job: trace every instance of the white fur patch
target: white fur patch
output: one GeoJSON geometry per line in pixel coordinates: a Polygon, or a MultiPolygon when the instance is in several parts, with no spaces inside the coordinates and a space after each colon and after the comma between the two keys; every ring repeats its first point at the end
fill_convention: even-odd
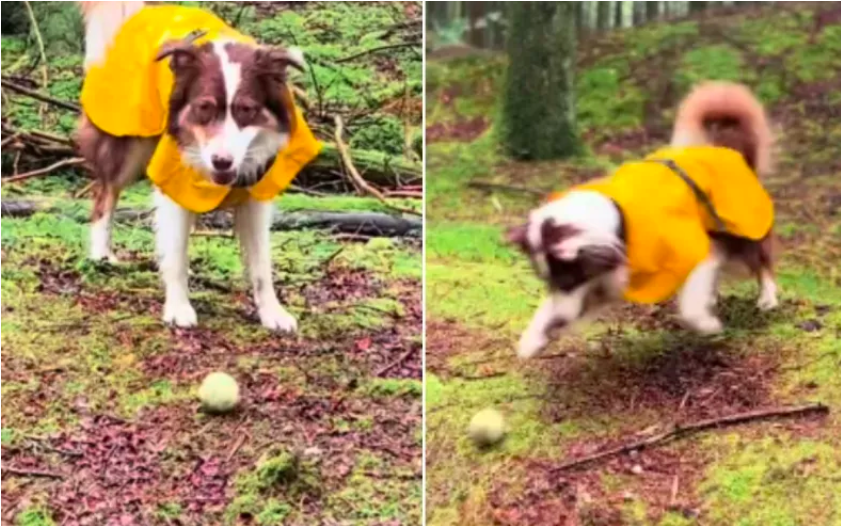
{"type": "Polygon", "coordinates": [[[155,211],[156,245],[159,261],[159,268],[165,288],[165,302],[163,312],[163,322],[182,327],[194,326],[197,322],[197,316],[188,298],[188,241],[195,215],[182,207],[156,189],[154,193],[155,211]]]}
{"type": "Polygon", "coordinates": [[[710,256],[695,267],[684,284],[680,292],[678,302],[680,314],[684,322],[692,329],[702,334],[715,334],[720,332],[723,328],[720,320],[711,313],[710,305],[714,304],[714,299],[716,292],[716,284],[719,271],[724,261],[720,254],[713,251],[710,256]]]}
{"type": "Polygon", "coordinates": [[[291,47],[287,49],[287,54],[290,60],[291,61],[302,69],[306,67],[306,63],[303,50],[297,47],[291,47]]]}
{"type": "Polygon", "coordinates": [[[252,284],[254,300],[262,325],[271,330],[285,332],[294,332],[297,328],[297,322],[281,305],[274,290],[271,263],[270,230],[274,208],[273,201],[259,201],[249,200],[235,209],[235,229],[240,241],[241,248],[252,284]]]}
{"type": "Polygon", "coordinates": [[[105,60],[108,49],[125,21],[143,8],[144,2],[140,1],[124,1],[120,2],[90,2],[85,15],[85,49],[84,68],[86,72],[90,67],[98,64],[105,60]]]}
{"type": "Polygon", "coordinates": [[[111,211],[106,211],[100,219],[92,223],[90,241],[91,241],[90,254],[91,259],[95,261],[108,260],[114,262],[116,259],[111,250],[111,211]]]}
{"type": "Polygon", "coordinates": [[[232,116],[232,104],[242,81],[241,64],[231,61],[225,46],[231,41],[221,40],[213,42],[214,53],[219,57],[226,90],[226,114],[221,130],[205,144],[200,146],[196,152],[186,148],[184,154],[185,161],[193,166],[198,165],[204,171],[213,173],[213,157],[229,157],[233,160],[232,169],[248,182],[260,175],[267,162],[279,152],[288,142],[288,135],[258,126],[239,127],[232,116]]]}

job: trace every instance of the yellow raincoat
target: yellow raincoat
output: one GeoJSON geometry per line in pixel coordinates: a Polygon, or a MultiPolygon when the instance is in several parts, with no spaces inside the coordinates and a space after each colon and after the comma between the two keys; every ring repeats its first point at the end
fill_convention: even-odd
{"type": "MultiPolygon", "coordinates": [[[[684,148],[664,148],[647,157],[645,161],[624,164],[610,176],[574,187],[576,191],[592,190],[603,194],[614,200],[622,210],[625,221],[630,281],[624,295],[627,300],[642,303],[654,303],[666,300],[675,293],[695,267],[710,254],[711,242],[707,232],[723,230],[727,233],[757,241],[767,235],[772,226],[774,215],[772,200],[740,153],[726,148],[701,146],[684,148]],[[651,160],[671,160],[688,176],[707,197],[722,223],[717,222],[689,185],[668,166],[651,160]]],[[[550,200],[562,197],[564,192],[551,195],[550,200]]]]}
{"type": "Polygon", "coordinates": [[[222,38],[253,44],[253,40],[235,31],[214,15],[201,9],[168,5],[145,7],[126,22],[118,33],[103,62],[89,66],[82,90],[81,101],[85,114],[97,127],[115,136],[162,137],[147,168],[147,175],[160,190],[182,206],[196,213],[206,212],[222,206],[232,206],[250,197],[257,200],[270,200],[287,188],[299,171],[319,154],[321,145],[314,137],[299,110],[295,108],[294,132],[285,148],[280,151],[266,175],[251,188],[235,189],[215,184],[183,162],[175,140],[165,133],[168,115],[168,103],[174,80],[168,60],[154,61],[164,42],[185,38],[196,29],[208,32],[197,43],[222,38]]]}

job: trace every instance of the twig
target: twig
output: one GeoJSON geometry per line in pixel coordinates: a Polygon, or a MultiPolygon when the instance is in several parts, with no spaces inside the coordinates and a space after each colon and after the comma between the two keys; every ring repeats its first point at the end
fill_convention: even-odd
{"type": "Polygon", "coordinates": [[[400,364],[410,357],[417,350],[413,349],[410,349],[395,360],[375,372],[374,376],[379,377],[383,374],[387,372],[396,366],[400,364]]]}
{"type": "Polygon", "coordinates": [[[349,150],[342,139],[343,127],[341,116],[335,114],[334,119],[336,126],[335,134],[336,146],[345,167],[355,187],[375,197],[385,205],[394,210],[404,213],[416,215],[421,215],[417,211],[392,205],[388,202],[383,194],[363,179],[354,166],[352,160],[349,150]]]}
{"type": "Polygon", "coordinates": [[[29,470],[3,466],[2,471],[3,474],[9,474],[18,476],[44,478],[59,479],[63,479],[64,475],[54,472],[39,470],[29,470]]]}
{"type": "Polygon", "coordinates": [[[728,426],[762,419],[778,417],[789,417],[817,413],[826,414],[829,410],[826,405],[818,403],[784,408],[776,408],[739,413],[722,417],[707,419],[685,425],[675,424],[670,430],[597,453],[568,461],[555,468],[556,472],[564,471],[633,451],[660,444],[706,430],[713,428],[728,426]]]}
{"type": "Polygon", "coordinates": [[[10,143],[16,140],[19,136],[20,135],[16,133],[4,139],[3,138],[1,143],[0,141],[0,148],[7,146],[10,143]]]}
{"type": "Polygon", "coordinates": [[[346,249],[342,246],[325,259],[321,265],[324,268],[328,268],[335,259],[337,257],[346,249]]]}
{"type": "Polygon", "coordinates": [[[372,53],[384,50],[406,47],[417,47],[421,45],[421,41],[409,41],[401,43],[385,45],[376,47],[345,57],[335,60],[334,63],[344,63],[366,55],[372,53]]]}
{"type": "Polygon", "coordinates": [[[418,191],[398,190],[393,191],[389,191],[385,192],[385,196],[390,197],[410,198],[417,199],[423,199],[423,193],[418,191]]]}
{"type": "Polygon", "coordinates": [[[3,183],[11,183],[47,174],[62,167],[79,165],[84,162],[84,158],[72,158],[59,161],[51,165],[46,167],[10,177],[2,180],[3,183]]]}
{"type": "Polygon", "coordinates": [[[248,435],[247,433],[242,433],[230,450],[225,459],[226,463],[230,461],[237,452],[243,445],[248,435]]]}
{"type": "Polygon", "coordinates": [[[0,85],[20,94],[25,95],[38,100],[49,103],[62,108],[79,113],[81,112],[81,108],[75,104],[55,98],[13,83],[4,79],[0,80],[0,85]]]}
{"type": "Polygon", "coordinates": [[[97,181],[95,180],[90,182],[81,189],[74,193],[73,196],[75,198],[80,198],[88,194],[93,188],[96,185],[97,181]]]}
{"type": "Polygon", "coordinates": [[[670,501],[670,506],[672,506],[676,503],[679,489],[679,476],[675,474],[672,484],[671,488],[670,501]]]}
{"type": "MultiPolygon", "coordinates": [[[[48,86],[48,63],[46,58],[44,42],[35,16],[29,1],[24,1],[32,27],[34,33],[37,41],[41,58],[41,67],[43,86],[48,86]]],[[[39,110],[39,116],[43,117],[43,114],[46,108],[43,104],[39,110]]]]}
{"type": "Polygon", "coordinates": [[[526,193],[541,196],[545,195],[545,192],[528,188],[514,186],[510,185],[493,183],[478,181],[472,181],[468,183],[468,187],[483,189],[500,190],[519,193],[526,193]]]}

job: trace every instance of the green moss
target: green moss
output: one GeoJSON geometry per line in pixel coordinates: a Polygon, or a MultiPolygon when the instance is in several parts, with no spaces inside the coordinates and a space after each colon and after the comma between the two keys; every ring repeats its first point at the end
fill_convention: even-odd
{"type": "Polygon", "coordinates": [[[19,512],[15,517],[15,522],[16,526],[55,526],[55,522],[52,517],[52,513],[44,507],[40,506],[30,506],[19,512]]]}
{"type": "Polygon", "coordinates": [[[427,292],[427,314],[434,318],[448,318],[458,320],[467,326],[476,326],[480,325],[521,330],[533,314],[541,297],[542,286],[530,268],[523,262],[517,266],[487,263],[483,264],[442,260],[430,260],[426,266],[427,292]]]}
{"type": "Polygon", "coordinates": [[[422,384],[419,380],[409,379],[399,379],[385,378],[387,379],[374,378],[360,389],[368,396],[376,398],[391,397],[398,397],[407,396],[419,400],[423,392],[422,384]]]}
{"type": "Polygon", "coordinates": [[[746,71],[741,54],[738,50],[727,45],[713,45],[692,49],[683,55],[682,62],[676,73],[675,82],[684,91],[688,90],[691,86],[706,80],[722,80],[739,81],[743,79],[746,71]]]}
{"type": "Polygon", "coordinates": [[[504,232],[502,228],[496,226],[467,223],[438,223],[427,228],[427,257],[455,259],[464,261],[481,262],[486,261],[512,263],[521,259],[521,255],[503,242],[504,232]]]}
{"type": "Polygon", "coordinates": [[[834,475],[841,467],[841,459],[837,447],[815,441],[768,438],[750,441],[731,434],[726,441],[728,455],[709,469],[707,478],[700,487],[707,501],[710,516],[716,523],[746,526],[761,525],[831,524],[833,519],[841,514],[841,482],[834,475]]]}
{"type": "Polygon", "coordinates": [[[608,130],[614,132],[639,127],[642,122],[645,97],[643,91],[625,79],[628,64],[623,62],[622,67],[609,67],[605,66],[589,68],[581,72],[576,81],[578,123],[582,130],[597,132],[608,130]]]}

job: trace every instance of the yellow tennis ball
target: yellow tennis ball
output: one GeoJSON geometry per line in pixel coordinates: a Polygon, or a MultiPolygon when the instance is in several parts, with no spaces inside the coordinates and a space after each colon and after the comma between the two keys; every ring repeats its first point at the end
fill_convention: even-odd
{"type": "Polygon", "coordinates": [[[496,444],[504,437],[505,431],[505,426],[503,417],[501,413],[494,409],[489,408],[481,411],[474,415],[470,422],[468,430],[470,438],[479,446],[486,447],[496,444]]]}
{"type": "Polygon", "coordinates": [[[199,389],[198,395],[203,408],[207,411],[213,413],[222,413],[230,411],[235,408],[239,401],[239,388],[235,379],[226,373],[218,372],[213,372],[205,377],[199,389]]]}

